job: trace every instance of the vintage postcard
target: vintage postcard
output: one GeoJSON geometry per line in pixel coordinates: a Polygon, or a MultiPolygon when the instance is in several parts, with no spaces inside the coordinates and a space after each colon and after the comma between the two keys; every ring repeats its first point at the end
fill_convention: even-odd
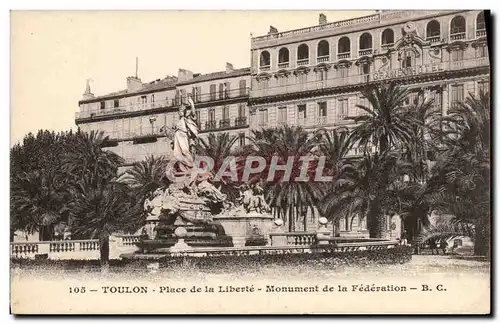
{"type": "Polygon", "coordinates": [[[491,312],[490,86],[491,30],[489,10],[279,11],[11,11],[10,285],[12,314],[406,314],[464,314],[487,315],[491,312]]]}

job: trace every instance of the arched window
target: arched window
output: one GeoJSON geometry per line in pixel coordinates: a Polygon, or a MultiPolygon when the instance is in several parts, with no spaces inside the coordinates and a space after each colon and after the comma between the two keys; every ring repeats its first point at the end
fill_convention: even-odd
{"type": "Polygon", "coordinates": [[[278,63],[288,63],[289,61],[289,50],[286,48],[282,48],[279,50],[278,57],[278,63]]]}
{"type": "Polygon", "coordinates": [[[362,34],[359,40],[359,49],[362,50],[371,49],[372,47],[372,37],[369,33],[365,33],[363,34],[362,34]]]}
{"type": "Polygon", "coordinates": [[[481,30],[485,30],[485,21],[484,12],[480,12],[477,16],[476,23],[476,29],[477,31],[481,30]]]}
{"type": "Polygon", "coordinates": [[[339,54],[346,53],[350,53],[350,41],[348,37],[343,37],[339,39],[338,46],[338,52],[339,54]]]}
{"type": "Polygon", "coordinates": [[[305,60],[309,58],[309,49],[307,45],[306,44],[302,44],[298,47],[297,58],[299,60],[305,60]]]}
{"type": "Polygon", "coordinates": [[[329,43],[325,40],[323,40],[319,42],[317,48],[317,56],[320,57],[325,57],[329,56],[329,43]]]}
{"type": "Polygon", "coordinates": [[[382,33],[382,45],[389,45],[394,44],[394,33],[392,29],[385,29],[382,33]]]}
{"type": "Polygon", "coordinates": [[[427,39],[432,38],[439,38],[440,36],[440,23],[434,19],[427,24],[426,33],[426,37],[427,39]]]}
{"type": "Polygon", "coordinates": [[[270,55],[268,51],[263,51],[260,56],[260,66],[262,67],[266,67],[270,66],[270,55]]]}
{"type": "Polygon", "coordinates": [[[450,35],[452,35],[461,34],[466,32],[466,25],[465,18],[461,16],[455,16],[451,21],[450,35]]]}

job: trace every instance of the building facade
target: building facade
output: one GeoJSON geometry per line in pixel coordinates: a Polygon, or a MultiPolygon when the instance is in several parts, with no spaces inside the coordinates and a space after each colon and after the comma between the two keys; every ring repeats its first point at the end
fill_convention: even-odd
{"type": "Polygon", "coordinates": [[[89,84],[79,104],[80,110],[76,116],[76,123],[82,131],[103,131],[109,138],[106,148],[123,157],[128,165],[143,160],[149,155],[171,157],[170,136],[172,127],[177,122],[179,105],[187,103],[188,93],[194,100],[202,138],[209,132],[215,133],[225,131],[239,136],[238,145],[244,145],[248,131],[247,108],[250,80],[250,68],[235,69],[228,62],[224,71],[202,75],[180,68],[177,76],[169,76],[145,84],[136,76],[127,78],[127,89],[102,96],[93,96],[89,84]]]}
{"type": "MultiPolygon", "coordinates": [[[[282,32],[271,26],[268,35],[251,38],[251,68],[235,69],[228,63],[225,71],[200,76],[181,69],[177,77],[169,77],[146,84],[136,77],[128,77],[126,90],[105,96],[95,97],[88,86],[75,121],[82,130],[102,130],[113,139],[110,149],[122,156],[130,163],[141,160],[147,155],[171,155],[170,141],[163,131],[162,126],[170,127],[176,122],[178,106],[185,101],[187,93],[191,93],[195,100],[202,133],[229,131],[240,136],[239,145],[244,145],[244,137],[250,130],[283,125],[299,125],[311,131],[321,127],[329,129],[350,128],[354,123],[346,118],[363,113],[356,105],[370,105],[360,92],[368,85],[375,85],[388,80],[395,81],[412,89],[406,104],[419,97],[431,98],[444,115],[452,105],[465,99],[469,93],[477,95],[481,91],[489,91],[490,68],[484,12],[476,10],[457,10],[453,11],[378,11],[374,15],[328,23],[326,15],[320,14],[317,26],[282,32]]],[[[342,231],[367,233],[365,220],[345,216],[340,225],[342,231]]],[[[393,221],[387,221],[389,232],[396,225],[393,221]]],[[[357,154],[357,148],[353,148],[350,154],[357,154]]]]}

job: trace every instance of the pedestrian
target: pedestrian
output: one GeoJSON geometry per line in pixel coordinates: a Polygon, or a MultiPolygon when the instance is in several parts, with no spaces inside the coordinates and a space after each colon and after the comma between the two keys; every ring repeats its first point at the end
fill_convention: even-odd
{"type": "Polygon", "coordinates": [[[406,230],[404,230],[401,236],[401,245],[407,245],[408,243],[408,239],[406,230]]]}
{"type": "Polygon", "coordinates": [[[446,251],[448,244],[446,240],[445,239],[441,239],[441,246],[440,246],[443,252],[443,255],[446,255],[446,251]]]}
{"type": "Polygon", "coordinates": [[[439,256],[439,252],[437,248],[437,244],[435,239],[433,238],[432,237],[429,241],[429,246],[431,250],[432,255],[434,255],[434,249],[436,249],[436,252],[439,256]]]}

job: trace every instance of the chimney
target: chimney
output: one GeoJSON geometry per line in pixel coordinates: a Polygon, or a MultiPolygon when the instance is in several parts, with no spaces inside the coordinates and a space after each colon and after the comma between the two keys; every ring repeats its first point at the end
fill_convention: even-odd
{"type": "Polygon", "coordinates": [[[225,67],[226,73],[230,73],[230,72],[234,71],[234,68],[232,64],[227,62],[226,61],[226,65],[225,67]]]}
{"type": "Polygon", "coordinates": [[[86,81],[86,89],[82,97],[84,100],[94,98],[94,95],[91,91],[90,85],[90,81],[88,78],[86,81]]]}
{"type": "Polygon", "coordinates": [[[274,34],[278,33],[278,32],[277,28],[276,28],[272,26],[271,25],[268,33],[268,35],[270,34],[274,34]]]}
{"type": "Polygon", "coordinates": [[[178,72],[178,82],[182,82],[187,81],[193,79],[193,72],[185,69],[179,69],[178,72]]]}
{"type": "Polygon", "coordinates": [[[127,90],[128,92],[132,92],[140,90],[142,87],[142,83],[141,79],[135,76],[129,76],[131,77],[127,77],[127,90]]]}
{"type": "Polygon", "coordinates": [[[322,25],[327,24],[327,19],[326,15],[325,15],[322,13],[320,13],[319,16],[319,25],[322,25]]]}

